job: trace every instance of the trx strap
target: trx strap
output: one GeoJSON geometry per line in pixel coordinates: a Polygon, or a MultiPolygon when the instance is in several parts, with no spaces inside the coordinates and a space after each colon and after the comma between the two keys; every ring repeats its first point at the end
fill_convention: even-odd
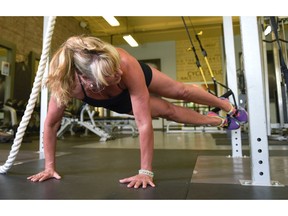
{"type": "Polygon", "coordinates": [[[211,94],[211,91],[207,83],[203,70],[201,65],[195,48],[190,34],[184,18],[183,16],[182,19],[183,21],[188,37],[192,47],[187,51],[191,51],[191,48],[194,53],[195,58],[196,60],[196,64],[200,71],[206,87],[209,93],[210,92],[211,94]]]}
{"type": "MultiPolygon", "coordinates": [[[[287,65],[286,65],[282,51],[282,50],[278,33],[278,25],[276,21],[276,17],[270,17],[270,21],[273,33],[274,33],[276,40],[277,44],[278,44],[280,60],[280,64],[282,76],[284,76],[284,79],[286,84],[286,88],[288,88],[288,72],[287,65]]],[[[287,90],[288,92],[288,89],[287,90]]]]}
{"type": "MultiPolygon", "coordinates": [[[[215,96],[218,96],[217,89],[217,84],[227,89],[227,93],[226,91],[223,95],[219,96],[223,98],[227,98],[230,96],[232,96],[234,103],[235,108],[237,108],[237,105],[234,93],[233,92],[230,88],[223,84],[217,81],[212,70],[207,57],[208,56],[206,51],[202,45],[201,41],[199,37],[202,33],[203,32],[201,32],[197,34],[194,27],[192,23],[191,22],[193,30],[195,34],[195,36],[198,42],[201,49],[202,55],[203,55],[209,71],[211,77],[213,81],[215,92],[215,96]]],[[[208,86],[203,72],[201,67],[199,59],[196,53],[196,50],[193,44],[190,33],[186,24],[184,17],[182,17],[183,22],[188,36],[191,44],[192,45],[192,49],[194,52],[196,60],[196,63],[201,72],[202,75],[206,86],[209,92],[211,93],[211,92],[208,86]]],[[[215,112],[219,112],[220,110],[220,108],[215,108],[211,111],[215,112]]]]}

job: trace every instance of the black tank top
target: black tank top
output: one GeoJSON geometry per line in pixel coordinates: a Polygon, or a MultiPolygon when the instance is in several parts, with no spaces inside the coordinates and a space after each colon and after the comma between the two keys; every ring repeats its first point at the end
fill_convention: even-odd
{"type": "MultiPolygon", "coordinates": [[[[130,95],[128,89],[125,89],[118,95],[108,99],[97,99],[91,98],[87,96],[83,85],[79,76],[78,74],[78,78],[80,82],[82,90],[84,94],[84,99],[83,97],[82,101],[92,106],[97,107],[103,107],[118,113],[127,114],[131,112],[132,110],[132,105],[130,95]]],[[[150,67],[146,64],[141,62],[139,62],[140,65],[144,74],[147,87],[149,86],[152,79],[152,71],[150,67]]]]}

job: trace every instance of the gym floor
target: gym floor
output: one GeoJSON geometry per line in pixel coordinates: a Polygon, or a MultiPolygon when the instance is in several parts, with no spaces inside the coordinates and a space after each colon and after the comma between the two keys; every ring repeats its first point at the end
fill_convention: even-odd
{"type": "MultiPolygon", "coordinates": [[[[86,136],[65,134],[64,138],[58,140],[57,149],[57,169],[62,178],[61,180],[52,179],[41,183],[33,183],[25,178],[43,169],[44,163],[43,159],[39,159],[38,149],[39,145],[39,137],[26,134],[15,162],[7,174],[0,174],[0,200],[7,200],[144,200],[284,200],[288,199],[288,171],[287,167],[288,161],[288,143],[283,141],[269,141],[270,156],[271,180],[280,182],[279,186],[243,186],[239,181],[251,179],[250,172],[249,141],[244,133],[242,142],[243,158],[232,158],[229,133],[213,131],[209,132],[195,131],[184,133],[168,133],[161,131],[155,131],[155,143],[154,168],[156,188],[136,189],[127,188],[125,184],[119,183],[119,179],[136,174],[139,168],[139,152],[138,137],[133,137],[129,134],[118,134],[116,139],[100,142],[96,135],[90,134],[86,136]]],[[[12,143],[0,143],[0,161],[3,165],[7,159],[12,143]]]]}

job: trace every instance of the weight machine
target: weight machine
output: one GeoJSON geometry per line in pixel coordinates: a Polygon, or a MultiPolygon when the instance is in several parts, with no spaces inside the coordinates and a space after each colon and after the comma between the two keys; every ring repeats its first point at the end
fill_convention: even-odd
{"type": "Polygon", "coordinates": [[[65,132],[69,130],[72,135],[74,135],[73,126],[80,126],[86,128],[85,135],[87,135],[88,130],[100,137],[100,141],[105,141],[116,138],[112,134],[114,129],[119,127],[123,128],[124,127],[130,129],[133,137],[137,136],[138,132],[137,127],[133,124],[135,118],[127,117],[97,117],[96,114],[95,109],[87,104],[83,104],[81,107],[80,116],[79,118],[68,111],[62,119],[61,126],[57,133],[57,137],[62,137],[65,132]]]}
{"type": "Polygon", "coordinates": [[[288,86],[288,80],[287,57],[287,49],[286,45],[288,42],[285,37],[286,30],[285,29],[285,25],[287,25],[288,17],[263,17],[260,21],[264,31],[267,27],[271,27],[271,34],[267,33],[262,35],[263,46],[264,66],[266,66],[265,74],[266,92],[266,96],[267,124],[267,128],[269,139],[278,140],[287,140],[287,136],[286,132],[288,127],[288,102],[287,98],[288,86]],[[267,47],[271,45],[272,50],[274,67],[272,73],[268,71],[268,66],[267,47]],[[274,112],[270,110],[273,109],[275,100],[275,115],[276,121],[273,117],[274,112]],[[276,99],[271,102],[271,97],[273,100],[273,95],[276,99]],[[270,79],[272,75],[273,79],[270,79]],[[273,85],[276,87],[273,89],[273,85]],[[271,92],[272,89],[274,92],[271,92]]]}

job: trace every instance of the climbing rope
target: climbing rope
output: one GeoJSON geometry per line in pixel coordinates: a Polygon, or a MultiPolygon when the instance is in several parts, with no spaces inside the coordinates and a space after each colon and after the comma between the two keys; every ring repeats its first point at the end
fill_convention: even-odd
{"type": "Polygon", "coordinates": [[[42,52],[39,65],[38,68],[35,79],[34,80],[33,87],[23,116],[16,133],[14,141],[12,146],[7,160],[4,165],[0,166],[0,173],[7,173],[7,172],[12,166],[15,160],[20,148],[27,126],[28,125],[36,103],[37,99],[42,83],[43,74],[44,74],[49,55],[50,48],[52,37],[53,32],[56,20],[56,17],[49,17],[46,32],[44,36],[42,52]]]}

